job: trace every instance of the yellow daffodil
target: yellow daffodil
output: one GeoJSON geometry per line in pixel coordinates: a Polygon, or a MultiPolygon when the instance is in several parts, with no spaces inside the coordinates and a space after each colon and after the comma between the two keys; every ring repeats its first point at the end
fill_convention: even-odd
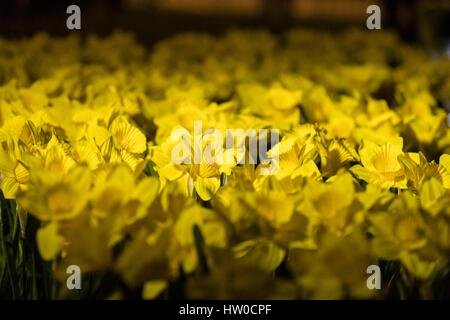
{"type": "Polygon", "coordinates": [[[320,237],[319,247],[316,251],[298,249],[291,251],[289,263],[291,269],[296,276],[296,282],[302,293],[302,298],[318,299],[361,298],[367,298],[377,293],[367,289],[367,267],[375,262],[367,240],[359,231],[343,237],[338,237],[330,233],[326,233],[320,237]]]}
{"type": "Polygon", "coordinates": [[[359,178],[369,183],[374,184],[383,188],[390,188],[392,187],[401,189],[406,188],[406,179],[403,169],[397,157],[403,154],[402,148],[403,142],[401,138],[397,138],[391,142],[388,142],[382,145],[377,145],[369,141],[364,141],[359,151],[362,165],[355,165],[350,170],[359,178]]]}
{"type": "Polygon", "coordinates": [[[27,169],[25,164],[15,157],[13,150],[7,151],[3,150],[0,146],[0,165],[1,185],[1,189],[6,199],[11,199],[15,198],[16,194],[20,189],[25,189],[30,178],[29,170],[27,169]]]}
{"type": "Polygon", "coordinates": [[[40,219],[44,221],[53,220],[61,220],[73,218],[83,210],[86,204],[91,184],[91,177],[88,171],[82,167],[76,167],[69,171],[64,176],[59,173],[52,173],[51,171],[33,172],[31,175],[31,181],[33,185],[26,193],[22,193],[17,196],[19,203],[26,209],[40,219]]]}
{"type": "Polygon", "coordinates": [[[374,214],[370,217],[371,225],[371,231],[374,235],[373,246],[376,253],[383,258],[391,260],[399,258],[409,271],[421,278],[426,278],[435,270],[436,270],[441,262],[437,254],[429,245],[429,241],[426,235],[426,226],[418,211],[418,202],[411,193],[406,192],[390,206],[388,211],[374,214]]]}
{"type": "Polygon", "coordinates": [[[305,190],[305,200],[299,210],[312,219],[317,220],[331,231],[336,232],[340,234],[349,232],[358,224],[362,222],[363,214],[361,206],[355,199],[355,189],[353,180],[350,174],[345,173],[334,177],[332,181],[325,183],[311,181],[305,190]]]}
{"type": "Polygon", "coordinates": [[[404,169],[404,171],[412,187],[417,190],[420,190],[424,182],[431,178],[437,179],[445,188],[450,188],[450,174],[447,170],[445,166],[445,157],[441,156],[441,164],[436,164],[433,160],[430,164],[422,153],[416,154],[412,153],[408,153],[400,156],[398,158],[404,169]]]}

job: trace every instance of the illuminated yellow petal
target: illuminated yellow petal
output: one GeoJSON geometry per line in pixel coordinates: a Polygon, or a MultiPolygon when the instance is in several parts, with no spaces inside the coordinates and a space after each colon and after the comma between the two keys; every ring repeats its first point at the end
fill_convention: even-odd
{"type": "Polygon", "coordinates": [[[420,200],[423,207],[429,212],[435,215],[442,209],[442,206],[447,205],[445,202],[441,203],[441,206],[439,206],[439,201],[447,193],[444,187],[436,178],[431,178],[423,183],[422,187],[420,191],[420,200]]]}
{"type": "Polygon", "coordinates": [[[0,141],[5,141],[9,139],[10,138],[16,138],[16,139],[20,136],[22,131],[25,124],[26,119],[24,117],[20,116],[16,116],[11,118],[5,119],[5,121],[2,127],[0,127],[0,141]]]}
{"type": "Polygon", "coordinates": [[[45,227],[41,227],[37,232],[37,244],[41,255],[44,260],[51,260],[58,254],[62,247],[64,240],[58,233],[58,224],[54,222],[47,224],[45,227]]]}
{"type": "Polygon", "coordinates": [[[82,164],[86,163],[91,170],[95,170],[101,162],[101,156],[100,151],[94,144],[84,140],[78,142],[73,146],[72,153],[75,161],[82,164]]]}
{"type": "Polygon", "coordinates": [[[448,154],[443,154],[440,156],[439,163],[440,165],[444,166],[445,169],[449,172],[450,172],[450,155],[448,154]]]}
{"type": "Polygon", "coordinates": [[[179,178],[183,173],[178,167],[172,164],[168,164],[158,169],[158,173],[160,177],[163,177],[171,181],[173,181],[179,178]]]}
{"type": "Polygon", "coordinates": [[[15,178],[9,177],[4,177],[2,182],[1,184],[1,188],[5,198],[8,199],[14,199],[17,192],[19,188],[19,184],[16,180],[15,178]]]}
{"type": "Polygon", "coordinates": [[[14,174],[15,178],[18,183],[23,184],[27,183],[29,180],[30,175],[28,170],[20,163],[18,163],[15,168],[14,170],[14,174]]]}
{"type": "Polygon", "coordinates": [[[115,142],[117,146],[124,149],[129,152],[134,153],[143,153],[146,149],[146,139],[144,134],[140,130],[126,122],[121,122],[115,121],[111,128],[111,131],[115,142]]]}
{"type": "Polygon", "coordinates": [[[159,181],[160,180],[155,177],[147,177],[139,182],[139,183],[133,191],[133,196],[139,199],[143,202],[147,203],[151,203],[155,199],[158,194],[160,185],[159,181]]]}
{"type": "Polygon", "coordinates": [[[0,149],[0,171],[3,175],[10,176],[10,177],[14,175],[14,171],[16,164],[15,162],[8,153],[1,148],[0,149]]]}
{"type": "Polygon", "coordinates": [[[275,270],[279,266],[283,260],[286,252],[273,243],[269,241],[248,240],[238,244],[233,248],[233,252],[236,257],[239,258],[242,263],[251,265],[252,266],[256,266],[262,270],[271,271],[275,270]]]}
{"type": "Polygon", "coordinates": [[[220,186],[220,179],[215,177],[211,178],[207,178],[197,177],[194,183],[195,189],[197,193],[202,200],[207,201],[211,199],[215,194],[219,188],[220,186]]]}
{"type": "Polygon", "coordinates": [[[168,286],[168,281],[159,280],[155,280],[153,281],[145,282],[143,290],[143,299],[153,299],[155,298],[165,290],[168,286]]]}
{"type": "Polygon", "coordinates": [[[446,172],[446,174],[444,174],[443,180],[443,184],[445,188],[450,189],[450,155],[448,154],[442,154],[439,160],[439,165],[445,168],[446,172]]]}
{"type": "Polygon", "coordinates": [[[402,263],[405,265],[406,269],[414,275],[421,279],[425,279],[429,278],[434,271],[438,269],[439,265],[438,261],[422,259],[416,254],[403,253],[400,258],[402,263]]]}
{"type": "Polygon", "coordinates": [[[130,167],[132,171],[137,171],[139,167],[140,169],[145,161],[140,157],[125,150],[121,150],[120,154],[123,161],[124,162],[130,167]]]}
{"type": "Polygon", "coordinates": [[[319,179],[321,176],[321,174],[314,161],[310,160],[304,164],[296,169],[292,174],[292,179],[294,179],[300,176],[305,177],[307,177],[319,179]]]}

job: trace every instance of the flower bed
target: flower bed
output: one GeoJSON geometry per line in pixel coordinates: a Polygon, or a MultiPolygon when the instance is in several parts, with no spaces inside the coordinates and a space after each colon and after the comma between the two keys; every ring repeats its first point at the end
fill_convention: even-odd
{"type": "Polygon", "coordinates": [[[292,30],[278,37],[263,31],[234,31],[215,37],[204,34],[184,34],[162,41],[149,51],[137,43],[130,34],[118,33],[103,39],[92,36],[84,40],[74,37],[55,39],[42,34],[19,41],[0,40],[0,155],[2,228],[0,266],[1,296],[16,298],[71,298],[75,294],[66,288],[67,266],[76,265],[81,269],[83,282],[82,298],[305,298],[449,298],[448,279],[450,248],[450,132],[444,107],[450,100],[450,60],[446,56],[432,58],[420,48],[404,44],[391,33],[348,31],[333,35],[313,30],[292,30]],[[173,162],[173,147],[182,144],[205,151],[210,136],[203,132],[197,145],[192,140],[195,121],[201,121],[204,130],[253,129],[260,133],[228,147],[220,140],[221,152],[231,157],[231,163],[208,162],[201,155],[199,163],[173,162]],[[269,144],[268,152],[246,161],[251,142],[267,140],[264,133],[278,131],[280,142],[269,144]],[[367,267],[378,264],[382,270],[381,290],[369,290],[367,267]],[[261,174],[267,160],[276,159],[277,170],[271,174],[261,174]],[[174,129],[182,129],[185,134],[173,136],[174,129]]]}

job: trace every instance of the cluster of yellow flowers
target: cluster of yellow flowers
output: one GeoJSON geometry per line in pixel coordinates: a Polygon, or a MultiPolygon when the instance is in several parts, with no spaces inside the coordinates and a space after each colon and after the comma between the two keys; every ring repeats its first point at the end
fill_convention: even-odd
{"type": "MultiPolygon", "coordinates": [[[[128,289],[142,291],[143,298],[155,298],[176,287],[188,298],[364,298],[381,296],[389,290],[389,279],[383,278],[381,291],[367,289],[367,266],[397,260],[408,277],[431,281],[436,273],[449,268],[450,244],[450,133],[443,105],[450,100],[450,60],[445,56],[432,59],[423,50],[403,44],[391,33],[348,31],[333,35],[318,31],[292,30],[277,37],[265,31],[235,31],[216,37],[204,34],[183,34],[160,42],[148,52],[128,34],[118,33],[103,39],[92,36],[82,40],[76,37],[57,39],[40,34],[22,41],[0,40],[0,157],[1,189],[6,199],[15,199],[23,226],[29,213],[42,223],[35,236],[41,257],[52,262],[55,277],[65,281],[67,265],[78,265],[83,272],[113,272],[128,289]],[[267,156],[278,156],[279,168],[275,175],[261,175],[263,163],[224,165],[214,163],[174,164],[171,158],[172,149],[179,141],[170,134],[176,127],[192,133],[194,121],[202,121],[204,128],[280,129],[280,143],[270,146],[267,156]]],[[[114,297],[125,297],[119,285],[114,297]]],[[[235,158],[243,155],[230,150],[235,158]]]]}

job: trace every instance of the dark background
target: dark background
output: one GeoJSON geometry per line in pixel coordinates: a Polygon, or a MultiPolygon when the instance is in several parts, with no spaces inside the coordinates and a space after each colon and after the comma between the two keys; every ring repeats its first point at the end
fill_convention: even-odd
{"type": "Polygon", "coordinates": [[[433,48],[447,49],[450,42],[450,0],[444,0],[315,0],[192,0],[63,0],[0,0],[0,37],[19,38],[44,31],[54,35],[66,35],[71,32],[79,32],[83,35],[90,33],[106,35],[117,29],[134,32],[140,42],[150,45],[161,38],[185,31],[203,31],[213,33],[219,33],[232,27],[267,28],[275,33],[296,26],[316,27],[334,30],[350,26],[365,28],[365,22],[368,16],[365,11],[368,5],[377,3],[382,9],[382,29],[395,29],[404,40],[418,42],[433,48]],[[69,31],[66,27],[66,8],[71,4],[78,4],[81,9],[82,31],[69,31]]]}

